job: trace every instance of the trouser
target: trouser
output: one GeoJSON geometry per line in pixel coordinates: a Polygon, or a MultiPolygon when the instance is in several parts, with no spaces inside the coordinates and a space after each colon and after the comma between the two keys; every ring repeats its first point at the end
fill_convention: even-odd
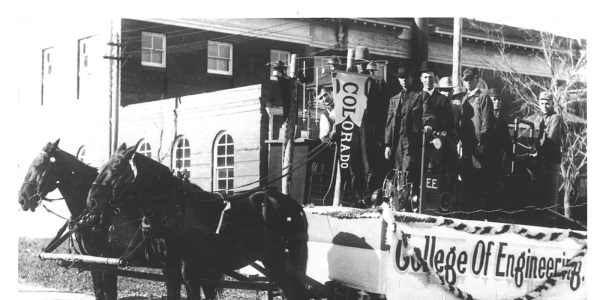
{"type": "Polygon", "coordinates": [[[396,169],[402,171],[406,179],[406,183],[412,183],[412,195],[419,195],[419,189],[421,169],[420,163],[421,161],[420,141],[418,147],[414,144],[418,142],[415,137],[409,138],[406,134],[402,134],[399,139],[394,155],[394,161],[396,169]]]}
{"type": "Polygon", "coordinates": [[[488,169],[487,184],[486,190],[487,189],[489,197],[486,199],[487,203],[487,209],[491,210],[504,209],[506,208],[504,204],[504,193],[500,188],[504,179],[504,174],[501,163],[492,163],[488,169]]]}
{"type": "Polygon", "coordinates": [[[468,144],[463,144],[463,155],[464,183],[467,190],[467,194],[463,200],[467,206],[471,208],[471,210],[478,209],[485,209],[486,203],[488,196],[487,186],[489,181],[488,176],[489,175],[482,160],[482,156],[474,156],[475,147],[468,144]]]}
{"type": "Polygon", "coordinates": [[[374,137],[369,134],[368,130],[361,128],[359,132],[359,137],[358,142],[351,150],[352,156],[349,168],[350,174],[350,178],[345,178],[342,186],[344,192],[351,191],[352,198],[351,201],[353,206],[370,206],[370,201],[372,193],[378,188],[382,186],[382,179],[380,175],[380,161],[379,156],[383,157],[383,151],[374,137]],[[360,204],[364,201],[364,205],[360,204]]]}
{"type": "MultiPolygon", "coordinates": [[[[534,201],[533,206],[542,209],[557,211],[558,209],[559,200],[560,168],[560,163],[550,162],[541,162],[534,170],[534,201]]],[[[540,213],[536,213],[533,221],[534,225],[555,226],[554,219],[550,217],[541,210],[540,213]]]]}

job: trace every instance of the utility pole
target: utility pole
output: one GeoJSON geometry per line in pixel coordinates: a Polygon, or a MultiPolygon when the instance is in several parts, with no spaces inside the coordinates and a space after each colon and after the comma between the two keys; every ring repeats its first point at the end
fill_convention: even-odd
{"type": "Polygon", "coordinates": [[[286,121],[287,124],[286,131],[282,146],[285,147],[282,167],[283,171],[282,186],[282,193],[290,196],[291,188],[291,175],[292,173],[291,168],[286,168],[293,163],[295,132],[298,114],[297,95],[296,63],[297,55],[292,53],[290,65],[288,69],[288,75],[291,81],[290,91],[291,93],[291,100],[288,117],[286,121]]]}
{"type": "Polygon", "coordinates": [[[454,85],[459,86],[461,85],[461,60],[462,38],[462,18],[456,16],[454,19],[453,44],[453,63],[452,78],[454,85]]]}
{"type": "MultiPolygon", "coordinates": [[[[118,138],[120,95],[121,95],[120,86],[122,61],[124,61],[132,56],[123,56],[122,51],[124,44],[121,43],[119,33],[113,33],[113,27],[111,21],[111,39],[108,44],[110,47],[110,55],[103,57],[110,60],[110,73],[109,77],[110,99],[109,124],[109,129],[110,133],[109,138],[109,157],[118,147],[118,138]]],[[[118,28],[120,28],[120,21],[118,24],[118,28]]]]}
{"type": "Polygon", "coordinates": [[[414,65],[414,69],[417,70],[417,69],[423,61],[427,61],[429,58],[428,52],[429,48],[428,35],[429,37],[429,18],[415,18],[414,23],[411,27],[411,57],[414,65]]]}

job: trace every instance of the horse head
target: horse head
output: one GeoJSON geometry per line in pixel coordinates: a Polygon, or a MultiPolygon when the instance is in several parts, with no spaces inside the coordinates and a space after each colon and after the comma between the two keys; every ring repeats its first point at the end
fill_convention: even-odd
{"type": "Polygon", "coordinates": [[[26,174],[26,176],[19,191],[18,201],[21,206],[22,210],[26,211],[30,209],[34,213],[36,208],[47,194],[57,188],[58,184],[56,169],[56,155],[60,138],[54,143],[48,143],[36,157],[31,164],[26,174]]]}
{"type": "Polygon", "coordinates": [[[135,154],[136,147],[127,148],[126,144],[123,143],[113,154],[105,164],[100,169],[98,175],[89,191],[86,204],[90,212],[97,214],[103,212],[107,205],[116,206],[118,201],[124,196],[125,189],[133,182],[135,173],[131,168],[130,161],[135,154]]]}
{"type": "Polygon", "coordinates": [[[165,194],[165,189],[169,190],[175,179],[169,169],[160,163],[140,154],[136,154],[137,145],[128,148],[124,143],[119,148],[102,167],[88,194],[87,203],[88,210],[97,216],[104,212],[108,207],[117,209],[119,206],[132,204],[136,205],[135,210],[140,209],[146,213],[150,207],[155,207],[156,202],[162,200],[161,196],[165,194]]]}

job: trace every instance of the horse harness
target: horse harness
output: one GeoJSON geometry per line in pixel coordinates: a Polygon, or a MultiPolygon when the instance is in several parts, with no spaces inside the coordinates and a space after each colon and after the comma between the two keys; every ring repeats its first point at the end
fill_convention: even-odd
{"type": "MultiPolygon", "coordinates": [[[[49,162],[47,168],[43,172],[41,176],[39,181],[25,181],[24,184],[31,185],[36,185],[36,193],[29,198],[28,200],[32,201],[38,204],[43,200],[48,200],[42,197],[47,187],[51,184],[48,179],[50,175],[48,171],[56,169],[55,163],[56,159],[54,157],[50,157],[49,162]]],[[[50,156],[46,152],[42,152],[41,154],[46,157],[50,156]]]]}

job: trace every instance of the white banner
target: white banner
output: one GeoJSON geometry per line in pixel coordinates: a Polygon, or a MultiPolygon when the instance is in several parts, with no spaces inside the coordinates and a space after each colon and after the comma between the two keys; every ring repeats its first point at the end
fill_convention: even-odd
{"type": "Polygon", "coordinates": [[[586,235],[560,229],[429,217],[421,215],[399,214],[394,213],[395,232],[388,234],[388,242],[391,246],[389,258],[390,267],[387,274],[386,296],[390,299],[470,299],[513,299],[527,296],[545,299],[586,299],[586,235]],[[423,263],[428,270],[424,270],[423,263]]]}
{"type": "Polygon", "coordinates": [[[334,82],[334,91],[333,95],[334,99],[336,116],[334,125],[337,125],[341,123],[346,123],[346,125],[342,124],[342,128],[347,129],[351,131],[354,126],[361,127],[362,120],[364,112],[367,106],[367,80],[371,77],[368,75],[353,73],[347,73],[340,72],[335,73],[334,82]],[[350,121],[354,124],[349,124],[350,121]]]}
{"type": "Polygon", "coordinates": [[[334,280],[352,288],[385,295],[389,300],[422,299],[557,299],[587,299],[587,233],[560,229],[444,218],[410,213],[393,212],[386,208],[381,214],[364,210],[338,207],[304,208],[309,222],[309,250],[308,275],[321,282],[334,280]]]}

